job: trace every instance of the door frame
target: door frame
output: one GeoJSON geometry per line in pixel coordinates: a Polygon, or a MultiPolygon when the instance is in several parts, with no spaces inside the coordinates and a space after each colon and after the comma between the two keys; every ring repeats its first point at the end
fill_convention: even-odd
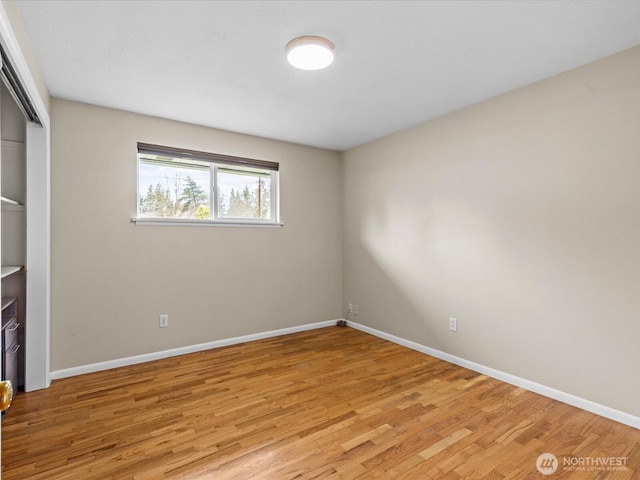
{"type": "Polygon", "coordinates": [[[26,268],[27,272],[25,338],[25,391],[31,391],[49,387],[51,382],[50,373],[50,131],[50,116],[30,69],[12,25],[4,0],[0,4],[0,41],[42,124],[28,123],[26,132],[27,192],[26,204],[27,228],[26,268]]]}

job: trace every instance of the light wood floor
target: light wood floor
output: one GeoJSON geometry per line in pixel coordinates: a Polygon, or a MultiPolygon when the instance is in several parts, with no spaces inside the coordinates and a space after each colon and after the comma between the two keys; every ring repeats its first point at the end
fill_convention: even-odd
{"type": "Polygon", "coordinates": [[[50,389],[18,396],[2,426],[2,479],[190,479],[276,480],[297,479],[557,479],[640,479],[640,431],[348,328],[332,327],[55,381],[50,389]],[[553,453],[563,462],[562,457],[626,457],[626,469],[619,471],[559,472],[546,477],[536,471],[536,458],[543,452],[553,453]]]}

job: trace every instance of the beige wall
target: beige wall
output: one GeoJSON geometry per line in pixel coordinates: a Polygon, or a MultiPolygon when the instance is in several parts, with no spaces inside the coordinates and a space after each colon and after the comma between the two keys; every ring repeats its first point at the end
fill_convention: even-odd
{"type": "Polygon", "coordinates": [[[638,368],[640,360],[640,51],[638,47],[345,152],[343,159],[344,211],[344,301],[360,305],[359,323],[633,414],[640,415],[638,368]],[[448,317],[458,318],[459,332],[448,332],[448,317]]]}
{"type": "Polygon", "coordinates": [[[636,48],[345,152],[341,159],[337,153],[55,99],[52,103],[52,370],[341,317],[346,301],[360,305],[359,323],[639,416],[637,370],[640,360],[640,294],[640,140],[640,48],[636,48]],[[283,229],[137,226],[128,221],[135,213],[136,181],[135,142],[142,141],[280,161],[283,229]],[[158,314],[170,314],[170,328],[158,329],[158,314]],[[458,317],[459,332],[448,332],[448,317],[458,317]]]}
{"type": "Polygon", "coordinates": [[[2,5],[6,12],[19,44],[37,88],[40,94],[47,112],[50,112],[50,99],[48,90],[42,74],[34,51],[32,47],[30,38],[25,26],[21,11],[15,0],[2,0],[2,5]]]}
{"type": "Polygon", "coordinates": [[[341,317],[342,283],[341,234],[341,186],[338,153],[61,100],[52,99],[52,368],[55,370],[341,317]],[[282,228],[137,226],[129,221],[136,214],[136,141],[270,160],[280,162],[282,228]],[[169,314],[170,327],[158,329],[158,315],[169,314]]]}

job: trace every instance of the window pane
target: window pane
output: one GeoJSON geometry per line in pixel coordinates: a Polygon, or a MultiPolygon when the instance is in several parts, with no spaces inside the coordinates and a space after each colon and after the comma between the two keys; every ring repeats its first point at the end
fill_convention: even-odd
{"type": "Polygon", "coordinates": [[[271,175],[269,171],[242,167],[219,166],[217,170],[218,194],[218,217],[229,219],[259,219],[271,220],[271,175]]]}
{"type": "Polygon", "coordinates": [[[139,217],[166,218],[210,219],[210,163],[204,162],[141,154],[139,158],[138,190],[139,194],[139,217]]]}

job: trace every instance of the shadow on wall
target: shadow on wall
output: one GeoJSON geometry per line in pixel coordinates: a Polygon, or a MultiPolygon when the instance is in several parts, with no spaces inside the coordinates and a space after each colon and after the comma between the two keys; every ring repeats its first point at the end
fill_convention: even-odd
{"type": "Polygon", "coordinates": [[[640,299],[640,194],[636,184],[640,174],[638,126],[640,48],[635,48],[345,152],[343,161],[346,301],[357,298],[362,320],[382,331],[639,416],[640,383],[629,381],[637,376],[640,299]],[[458,333],[448,331],[448,317],[458,318],[458,333]]]}
{"type": "Polygon", "coordinates": [[[506,233],[510,230],[504,225],[492,223],[489,218],[499,223],[500,218],[485,214],[471,204],[455,201],[416,199],[408,188],[391,192],[376,205],[370,205],[361,221],[358,232],[359,246],[368,255],[358,261],[359,267],[371,262],[363,276],[377,294],[366,298],[376,306],[366,308],[368,324],[381,330],[484,365],[560,388],[565,384],[561,377],[574,374],[592,353],[590,348],[601,327],[590,301],[596,293],[577,287],[571,280],[572,275],[580,274],[558,246],[551,250],[544,247],[556,239],[543,239],[536,231],[506,233]],[[584,319],[581,330],[564,329],[557,319],[565,316],[584,319]],[[448,317],[457,317],[460,330],[456,334],[448,329],[448,317]],[[380,313],[394,319],[390,322],[381,317],[380,313]]]}
{"type": "MultiPolygon", "coordinates": [[[[492,258],[503,250],[490,225],[478,214],[464,205],[433,203],[425,205],[424,200],[416,200],[408,189],[389,193],[383,204],[368,211],[362,222],[359,234],[361,245],[375,264],[404,301],[410,304],[414,315],[401,317],[404,332],[391,332],[434,348],[452,353],[456,351],[454,334],[448,330],[448,317],[460,318],[463,329],[469,331],[470,325],[465,324],[466,319],[477,317],[478,311],[470,312],[470,303],[477,303],[479,295],[489,295],[480,288],[489,277],[496,274],[492,266],[492,258]]],[[[514,292],[501,292],[513,300],[517,285],[512,284],[514,292]]],[[[492,329],[491,322],[486,322],[483,328],[492,329]]],[[[469,351],[456,353],[464,357],[469,351]]],[[[384,290],[386,299],[389,289],[389,285],[384,290]]],[[[397,298],[393,303],[398,307],[397,298]]]]}

